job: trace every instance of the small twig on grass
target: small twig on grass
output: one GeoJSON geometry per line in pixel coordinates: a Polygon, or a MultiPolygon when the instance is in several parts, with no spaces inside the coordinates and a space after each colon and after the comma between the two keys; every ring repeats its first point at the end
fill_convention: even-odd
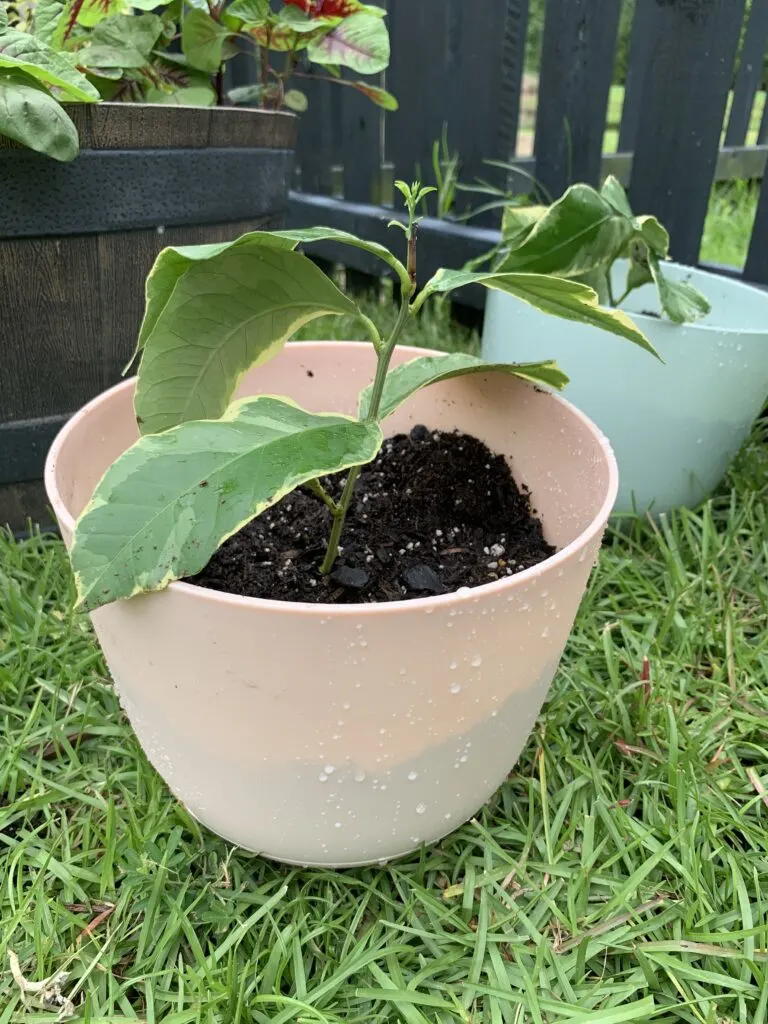
{"type": "Polygon", "coordinates": [[[58,1019],[74,1016],[75,1010],[73,1002],[62,993],[62,987],[68,979],[70,973],[62,970],[38,982],[29,981],[22,974],[18,958],[14,951],[9,948],[8,953],[11,975],[20,992],[23,1004],[26,1008],[34,1007],[45,1010],[59,1010],[58,1019]]]}
{"type": "Polygon", "coordinates": [[[102,909],[85,927],[78,936],[77,941],[78,945],[85,937],[91,938],[96,929],[109,919],[116,909],[114,905],[110,904],[104,904],[102,909]]]}
{"type": "Polygon", "coordinates": [[[642,914],[652,911],[671,899],[668,894],[661,894],[633,909],[608,920],[586,931],[580,935],[572,937],[560,945],[555,944],[553,948],[555,953],[564,954],[576,948],[583,942],[600,936],[633,920],[642,914]]]}
{"type": "Polygon", "coordinates": [[[32,751],[36,756],[40,756],[44,760],[54,760],[57,756],[60,744],[64,742],[74,745],[82,741],[92,738],[94,734],[85,731],[69,733],[60,738],[55,738],[49,741],[45,744],[36,746],[32,751]]]}
{"type": "Polygon", "coordinates": [[[648,757],[659,762],[663,761],[662,757],[647,748],[626,743],[624,740],[616,739],[613,744],[624,754],[628,756],[632,754],[648,757]]]}
{"type": "Polygon", "coordinates": [[[765,788],[759,777],[753,768],[748,768],[746,773],[755,790],[760,797],[765,806],[768,807],[768,793],[765,788]]]}

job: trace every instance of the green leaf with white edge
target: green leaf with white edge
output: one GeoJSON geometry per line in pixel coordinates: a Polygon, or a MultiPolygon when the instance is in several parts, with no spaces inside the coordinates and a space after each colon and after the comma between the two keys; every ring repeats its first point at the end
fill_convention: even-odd
{"type": "Polygon", "coordinates": [[[146,340],[136,388],[135,409],[142,433],[157,433],[189,420],[217,418],[224,413],[244,372],[274,356],[300,327],[324,315],[359,315],[356,305],[307,257],[290,249],[280,249],[257,242],[230,248],[205,261],[192,263],[181,277],[146,340]]]}
{"type": "Polygon", "coordinates": [[[222,62],[223,45],[229,34],[228,30],[204,11],[194,9],[187,12],[182,22],[181,35],[181,43],[182,49],[191,66],[209,73],[217,72],[222,62]]]}
{"type": "Polygon", "coordinates": [[[626,284],[626,292],[631,291],[653,281],[653,276],[651,271],[648,245],[641,236],[635,236],[628,246],[628,266],[626,284]]]}
{"type": "Polygon", "coordinates": [[[72,161],[78,154],[79,144],[77,129],[62,107],[37,80],[19,71],[0,72],[0,133],[38,152],[43,153],[61,162],[72,161]]]}
{"type": "Polygon", "coordinates": [[[650,260],[650,269],[657,287],[662,310],[672,322],[679,324],[694,322],[709,314],[711,310],[711,305],[704,295],[689,283],[671,280],[664,275],[659,262],[652,254],[650,260]]]}
{"type": "MultiPolygon", "coordinates": [[[[470,374],[505,373],[538,383],[542,383],[559,390],[568,383],[568,378],[553,361],[525,364],[491,363],[464,353],[453,353],[444,355],[420,357],[395,367],[387,374],[378,417],[383,420],[397,410],[409,397],[422,388],[441,381],[470,374]]],[[[359,403],[360,417],[364,418],[368,413],[372,388],[371,384],[361,393],[359,403]]]]}
{"type": "Polygon", "coordinates": [[[98,101],[100,97],[98,90],[77,70],[69,56],[57,52],[41,40],[28,33],[6,28],[0,35],[0,67],[25,72],[45,85],[58,87],[69,97],[85,102],[98,101]]]}
{"type": "Polygon", "coordinates": [[[142,350],[158,319],[179,280],[189,267],[196,262],[208,260],[230,249],[257,246],[267,246],[280,249],[293,250],[300,244],[310,245],[315,242],[332,241],[361,249],[375,256],[390,266],[403,281],[407,281],[408,277],[405,267],[386,247],[360,238],[347,232],[325,227],[316,227],[275,232],[249,232],[232,242],[182,247],[169,247],[161,251],[148,276],[145,287],[146,308],[135,351],[128,366],[132,364],[136,356],[142,350]]]}
{"type": "Polygon", "coordinates": [[[660,259],[668,258],[670,241],[668,232],[654,216],[640,216],[636,222],[641,236],[653,255],[660,259]]]}
{"type": "Polygon", "coordinates": [[[601,267],[592,270],[583,275],[568,279],[587,286],[591,288],[596,292],[599,304],[605,307],[611,306],[606,269],[601,267]]]}
{"type": "Polygon", "coordinates": [[[386,69],[390,59],[390,42],[387,29],[382,19],[368,13],[358,13],[350,16],[321,38],[311,42],[308,49],[309,60],[323,64],[334,64],[346,66],[361,74],[376,74],[386,69]]]}
{"type": "Polygon", "coordinates": [[[298,486],[320,476],[370,462],[377,455],[383,440],[380,426],[337,415],[311,413],[283,398],[261,396],[234,403],[222,419],[189,422],[163,434],[142,437],[108,469],[76,526],[71,558],[77,585],[79,606],[89,610],[139,593],[164,589],[172,580],[199,573],[222,542],[298,486]]]}
{"type": "Polygon", "coordinates": [[[1,32],[8,27],[8,21],[7,12],[4,6],[0,5],[0,32],[1,32]]]}
{"type": "Polygon", "coordinates": [[[600,194],[613,208],[617,213],[629,219],[633,219],[634,216],[625,191],[618,179],[613,175],[608,175],[600,189],[600,194]]]}
{"type": "Polygon", "coordinates": [[[295,89],[285,91],[283,102],[286,107],[294,112],[301,113],[305,112],[308,108],[308,99],[305,93],[295,89]]]}
{"type": "Polygon", "coordinates": [[[535,274],[500,272],[475,273],[468,271],[453,271],[440,269],[427,284],[416,301],[419,308],[431,294],[449,292],[466,285],[477,284],[513,295],[547,314],[601,328],[631,341],[653,354],[658,355],[652,344],[625,313],[616,309],[607,309],[600,306],[595,290],[583,284],[557,277],[535,274]]]}
{"type": "Polygon", "coordinates": [[[509,205],[504,208],[501,231],[504,243],[513,246],[520,245],[547,212],[548,207],[541,205],[509,205]]]}
{"type": "MultiPolygon", "coordinates": [[[[160,252],[146,280],[145,287],[145,312],[138,337],[136,349],[125,369],[124,374],[130,368],[136,357],[143,349],[158,320],[169,300],[176,285],[188,268],[198,261],[205,261],[231,248],[248,244],[255,237],[256,233],[249,233],[230,243],[218,243],[184,247],[167,247],[160,252]]],[[[291,249],[296,246],[287,241],[284,247],[291,249]]]]}
{"type": "Polygon", "coordinates": [[[117,14],[102,21],[92,31],[89,45],[78,51],[78,58],[86,67],[98,69],[119,68],[140,68],[150,63],[150,54],[163,30],[163,22],[159,16],[149,13],[138,15],[117,14]]]}
{"type": "Polygon", "coordinates": [[[399,275],[403,272],[407,274],[403,265],[385,246],[358,237],[348,232],[326,227],[320,226],[306,229],[294,229],[269,233],[272,238],[291,241],[296,245],[301,244],[310,245],[317,242],[331,241],[363,250],[376,257],[388,265],[399,275]]]}
{"type": "Polygon", "coordinates": [[[635,232],[634,222],[619,213],[591,186],[576,183],[568,189],[561,198],[550,207],[520,244],[508,252],[499,269],[507,271],[557,275],[563,277],[580,276],[596,267],[610,265],[624,249],[635,232]]]}

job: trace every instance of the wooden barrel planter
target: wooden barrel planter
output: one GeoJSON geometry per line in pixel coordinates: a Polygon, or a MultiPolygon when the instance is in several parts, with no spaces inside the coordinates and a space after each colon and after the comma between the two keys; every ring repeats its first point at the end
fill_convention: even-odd
{"type": "Polygon", "coordinates": [[[2,203],[0,230],[0,523],[22,532],[30,519],[46,527],[52,523],[40,482],[46,450],[63,422],[93,396],[118,381],[135,344],[144,306],[144,280],[158,252],[165,246],[228,241],[249,230],[282,226],[293,166],[297,121],[294,115],[245,109],[116,104],[69,107],[80,133],[81,153],[72,164],[62,164],[0,138],[0,175],[2,203]]]}

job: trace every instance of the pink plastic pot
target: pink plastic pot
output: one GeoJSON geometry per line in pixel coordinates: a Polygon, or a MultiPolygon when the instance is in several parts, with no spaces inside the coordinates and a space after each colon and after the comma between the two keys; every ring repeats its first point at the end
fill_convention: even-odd
{"type": "MultiPolygon", "coordinates": [[[[457,378],[420,392],[387,422],[391,434],[416,425],[472,433],[509,458],[517,480],[528,484],[556,555],[516,576],[456,594],[380,605],[333,606],[275,602],[231,596],[179,582],[164,591],[102,608],[91,617],[121,700],[144,750],[175,794],[201,822],[230,841],[279,860],[306,865],[348,866],[391,859],[445,835],[477,811],[513,768],[549,689],[588,579],[617,490],[617,469],[608,443],[593,424],[561,398],[506,375],[457,378]]],[[[134,381],[126,381],[88,404],[65,426],[50,449],[45,483],[65,540],[70,542],[74,523],[105,469],[137,436],[132,405],[134,381]]],[[[247,375],[239,394],[285,394],[312,410],[353,412],[357,393],[372,377],[375,361],[369,344],[321,343],[290,344],[281,356],[247,375]]],[[[424,353],[400,348],[396,363],[424,353]]]]}

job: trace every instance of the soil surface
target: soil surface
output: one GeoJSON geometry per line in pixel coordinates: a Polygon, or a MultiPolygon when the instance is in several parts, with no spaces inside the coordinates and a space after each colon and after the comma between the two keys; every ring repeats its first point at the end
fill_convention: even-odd
{"type": "MultiPolygon", "coordinates": [[[[302,489],[293,492],[223,544],[204,570],[190,581],[201,586],[234,594],[278,600],[334,604],[404,600],[485,584],[538,564],[556,551],[546,541],[526,490],[517,486],[505,458],[492,454],[482,442],[465,434],[433,432],[418,425],[410,433],[388,439],[376,460],[362,471],[347,520],[340,553],[332,573],[326,578],[318,573],[330,529],[330,513],[319,499],[302,489]]],[[[344,477],[324,480],[327,490],[338,498],[344,477]]]]}

